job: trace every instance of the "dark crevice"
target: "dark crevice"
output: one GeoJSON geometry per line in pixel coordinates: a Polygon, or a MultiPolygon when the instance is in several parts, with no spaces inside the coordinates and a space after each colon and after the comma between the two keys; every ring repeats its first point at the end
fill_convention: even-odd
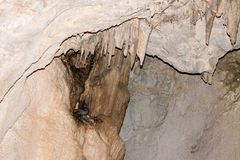
{"type": "Polygon", "coordinates": [[[69,97],[70,101],[70,113],[74,115],[77,119],[76,114],[74,114],[74,109],[82,107],[87,104],[86,103],[85,100],[80,100],[80,95],[84,92],[85,88],[85,83],[88,78],[93,67],[95,62],[96,56],[93,54],[89,55],[86,59],[85,63],[80,59],[82,58],[79,52],[75,52],[71,50],[66,54],[61,57],[63,63],[66,67],[68,72],[68,74],[66,78],[68,83],[69,83],[70,91],[69,97]]]}

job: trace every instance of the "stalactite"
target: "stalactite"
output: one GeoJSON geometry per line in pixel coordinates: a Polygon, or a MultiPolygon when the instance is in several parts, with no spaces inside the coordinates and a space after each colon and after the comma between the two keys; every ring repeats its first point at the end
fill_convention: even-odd
{"type": "Polygon", "coordinates": [[[230,40],[233,46],[236,43],[237,35],[240,19],[240,0],[233,0],[229,2],[230,4],[229,11],[228,9],[228,14],[227,19],[228,17],[227,24],[227,32],[230,37],[230,40]]]}
{"type": "Polygon", "coordinates": [[[193,0],[191,8],[191,18],[190,20],[193,25],[195,25],[201,16],[201,14],[202,10],[205,15],[205,24],[206,22],[205,29],[205,41],[207,45],[211,42],[209,42],[215,18],[215,17],[224,19],[224,25],[226,25],[227,31],[226,33],[228,34],[230,41],[232,45],[235,45],[237,39],[237,35],[240,21],[240,0],[215,0],[197,1],[193,0]],[[205,12],[204,10],[205,7],[205,12]]]}
{"type": "Polygon", "coordinates": [[[206,83],[210,85],[212,84],[212,82],[213,74],[208,72],[203,72],[201,75],[202,80],[206,83]]]}
{"type": "Polygon", "coordinates": [[[139,33],[139,21],[137,20],[136,19],[133,23],[136,25],[132,25],[131,28],[130,33],[131,31],[130,46],[129,52],[131,57],[131,59],[130,57],[131,65],[131,69],[134,66],[137,53],[138,41],[139,41],[138,37],[139,33]]]}
{"type": "Polygon", "coordinates": [[[123,24],[119,26],[120,27],[115,28],[115,37],[114,35],[115,40],[115,44],[117,48],[122,48],[123,44],[124,46],[124,41],[126,40],[125,35],[129,34],[131,33],[124,33],[128,31],[128,28],[130,26],[126,23],[123,24]]]}
{"type": "Polygon", "coordinates": [[[101,55],[106,55],[108,48],[107,50],[108,46],[108,39],[106,38],[108,33],[109,32],[105,32],[104,34],[103,32],[102,43],[101,48],[102,46],[101,51],[101,55]]]}
{"type": "Polygon", "coordinates": [[[109,66],[111,62],[111,57],[114,55],[115,45],[116,47],[115,42],[115,29],[112,29],[108,31],[109,33],[107,38],[108,40],[108,56],[109,54],[108,58],[109,56],[108,61],[108,66],[109,66]]]}
{"type": "Polygon", "coordinates": [[[219,0],[219,3],[217,13],[216,15],[218,18],[221,17],[226,7],[228,0],[219,0]]]}
{"type": "Polygon", "coordinates": [[[125,42],[124,40],[123,52],[124,56],[127,56],[128,55],[129,45],[130,41],[129,43],[130,39],[129,41],[130,37],[130,26],[129,24],[126,28],[125,35],[124,33],[124,38],[125,42]]]}
{"type": "Polygon", "coordinates": [[[130,53],[131,62],[131,66],[133,66],[135,62],[137,55],[140,61],[140,65],[143,65],[148,39],[150,34],[152,30],[152,27],[148,21],[143,19],[133,19],[122,24],[118,26],[110,28],[104,31],[93,34],[88,33],[81,36],[79,35],[73,36],[68,39],[62,43],[59,52],[66,53],[70,50],[74,50],[75,52],[79,51],[81,54],[82,60],[85,61],[89,54],[94,54],[94,51],[99,47],[101,48],[100,55],[108,55],[108,65],[110,65],[112,56],[113,57],[115,48],[123,49],[123,53],[126,57],[130,53]]]}
{"type": "Polygon", "coordinates": [[[209,44],[209,40],[210,38],[213,25],[214,20],[216,16],[218,5],[218,0],[212,0],[210,4],[210,2],[205,2],[207,3],[206,6],[205,16],[206,26],[205,32],[206,42],[207,46],[209,44]]]}
{"type": "Polygon", "coordinates": [[[209,40],[210,38],[213,25],[214,19],[216,15],[217,14],[210,9],[207,9],[205,17],[206,25],[205,36],[205,40],[207,45],[209,44],[209,40]]]}
{"type": "Polygon", "coordinates": [[[129,50],[130,54],[130,65],[132,69],[134,65],[136,60],[136,52],[133,52],[137,49],[135,49],[137,46],[137,44],[134,44],[133,46],[132,44],[129,50]]]}
{"type": "Polygon", "coordinates": [[[140,65],[144,65],[143,64],[144,59],[147,46],[147,41],[148,43],[149,36],[152,30],[151,25],[149,24],[145,21],[140,21],[139,30],[139,38],[137,52],[137,56],[139,57],[140,61],[140,65]]]}
{"type": "MultiPolygon", "coordinates": [[[[213,26],[214,18],[217,17],[219,18],[222,17],[227,21],[225,23],[227,27],[227,34],[229,35],[230,41],[232,45],[235,45],[237,39],[237,35],[240,21],[240,0],[212,0],[210,1],[206,1],[205,21],[206,21],[206,42],[207,46],[209,44],[209,40],[211,35],[211,31],[213,26]]],[[[191,12],[195,13],[195,9],[193,6],[193,11],[191,12]]],[[[195,15],[193,14],[193,16],[197,16],[195,15]]]]}

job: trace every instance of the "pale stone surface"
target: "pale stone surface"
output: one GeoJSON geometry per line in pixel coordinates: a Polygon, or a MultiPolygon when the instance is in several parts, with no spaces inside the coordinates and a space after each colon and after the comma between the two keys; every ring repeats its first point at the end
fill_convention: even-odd
{"type": "Polygon", "coordinates": [[[116,0],[110,1],[104,0],[100,1],[96,0],[88,1],[77,0],[71,1],[67,0],[55,1],[45,0],[47,1],[30,1],[26,2],[22,1],[1,1],[0,5],[1,13],[0,21],[1,19],[0,31],[1,37],[0,72],[1,82],[0,99],[1,101],[8,88],[21,76],[44,66],[50,62],[58,49],[61,42],[72,35],[85,32],[95,32],[120,23],[134,16],[145,17],[150,16],[151,12],[147,11],[146,10],[157,1],[144,0],[146,1],[128,0],[120,1],[116,0]],[[137,11],[136,15],[132,13],[137,11]]]}
{"type": "MultiPolygon", "coordinates": [[[[213,73],[218,60],[220,58],[227,52],[235,48],[235,49],[240,48],[240,32],[238,32],[238,38],[236,43],[233,47],[227,34],[227,29],[224,25],[224,18],[215,18],[209,43],[207,46],[205,43],[205,35],[206,23],[204,17],[199,18],[194,26],[191,22],[190,24],[191,18],[191,3],[183,3],[183,1],[174,4],[161,15],[160,21],[156,29],[153,30],[149,40],[147,54],[152,56],[156,56],[171,65],[178,70],[182,72],[193,73],[199,73],[206,72],[213,73]]],[[[203,8],[198,12],[204,12],[204,8],[203,8]]]]}
{"type": "Polygon", "coordinates": [[[223,24],[219,21],[215,23],[215,29],[212,35],[210,43],[207,47],[203,40],[205,35],[203,34],[204,30],[205,21],[198,21],[196,29],[189,23],[190,19],[189,18],[180,22],[171,22],[163,24],[156,29],[154,29],[150,37],[147,54],[152,56],[156,56],[173,66],[178,70],[182,72],[193,73],[201,73],[205,71],[210,73],[214,72],[218,59],[225,55],[225,53],[233,48],[225,31],[223,24]]]}
{"type": "Polygon", "coordinates": [[[137,10],[139,10],[138,15],[145,14],[141,16],[147,16],[151,13],[144,13],[149,1],[111,1],[111,4],[107,1],[73,1],[63,0],[61,1],[32,1],[28,3],[24,3],[19,1],[13,1],[9,2],[5,1],[1,1],[0,8],[1,8],[0,45],[0,87],[0,142],[7,131],[21,115],[30,102],[30,97],[28,96],[24,87],[25,79],[31,72],[42,68],[51,62],[53,57],[55,56],[61,42],[66,38],[74,34],[89,31],[94,32],[111,26],[119,23],[136,15],[128,15],[137,10]],[[114,6],[119,6],[118,10],[114,9],[114,6]]]}
{"type": "Polygon", "coordinates": [[[94,126],[79,124],[75,122],[70,112],[69,91],[68,85],[65,80],[66,70],[64,66],[59,61],[59,59],[52,62],[51,65],[44,70],[35,73],[25,81],[24,90],[24,98],[21,100],[29,102],[21,116],[8,131],[0,143],[0,160],[58,160],[108,160],[117,159],[119,157],[123,157],[124,151],[124,145],[118,136],[117,131],[117,127],[110,124],[101,123],[101,124],[94,126]]]}
{"type": "MultiPolygon", "coordinates": [[[[7,110],[13,110],[15,105],[8,104],[8,97],[19,97],[21,86],[23,86],[25,77],[29,75],[30,73],[47,65],[53,57],[62,53],[57,51],[61,43],[70,36],[87,32],[96,32],[121,23],[134,17],[141,18],[149,18],[157,13],[161,13],[164,9],[165,14],[161,17],[155,19],[158,23],[163,21],[160,26],[164,33],[157,33],[151,35],[148,49],[149,55],[156,55],[183,72],[200,73],[204,71],[213,72],[217,59],[225,53],[224,51],[219,51],[220,47],[206,47],[203,35],[204,25],[197,23],[195,32],[200,35],[200,37],[192,33],[193,29],[188,33],[188,26],[186,21],[191,15],[188,1],[185,0],[174,3],[170,8],[170,2],[164,1],[154,1],[146,0],[140,2],[136,0],[128,1],[129,0],[119,1],[70,1],[62,0],[60,1],[29,1],[25,3],[22,1],[1,1],[0,7],[1,11],[0,42],[1,40],[0,69],[0,84],[1,88],[0,93],[0,111],[2,119],[8,118],[0,132],[0,140],[6,131],[21,114],[26,105],[22,105],[10,116],[7,110]],[[183,25],[182,30],[168,28],[169,21],[164,22],[164,16],[173,16],[174,18],[169,20],[178,26],[183,25]],[[183,36],[175,37],[178,32],[189,34],[187,37],[183,36]],[[159,44],[154,43],[162,39],[162,35],[166,40],[159,44]],[[196,37],[197,44],[192,44],[191,39],[196,37]],[[186,43],[179,43],[179,41],[186,41],[186,43]],[[169,36],[169,32],[174,36],[169,36]]],[[[219,42],[221,46],[226,43],[226,32],[223,30],[219,31],[224,34],[214,34],[216,26],[213,26],[213,39],[219,40],[223,38],[225,40],[219,42]]],[[[228,50],[232,48],[227,45],[222,49],[228,50]]],[[[236,47],[239,45],[239,41],[237,41],[236,47]]],[[[210,45],[215,43],[210,41],[210,45]]],[[[4,122],[0,120],[0,125],[4,122]]]]}
{"type": "Polygon", "coordinates": [[[214,77],[214,85],[205,85],[199,78],[199,76],[185,75],[181,75],[170,67],[163,63],[159,63],[156,59],[147,58],[145,65],[142,69],[136,68],[131,75],[129,89],[130,87],[131,99],[127,111],[125,120],[120,134],[126,145],[126,151],[125,160],[144,160],[148,159],[169,160],[177,159],[180,160],[236,160],[240,158],[239,149],[240,151],[240,121],[239,78],[239,67],[240,57],[238,53],[234,55],[228,54],[220,63],[214,77]],[[234,61],[235,57],[238,60],[234,61]]]}
{"type": "MultiPolygon", "coordinates": [[[[27,101],[26,108],[16,123],[8,130],[0,144],[0,159],[11,160],[17,159],[21,160],[40,159],[38,160],[49,159],[67,159],[72,160],[79,156],[80,157],[79,146],[74,136],[77,130],[71,115],[70,116],[68,105],[69,101],[68,88],[64,78],[65,74],[64,67],[56,68],[59,67],[55,62],[44,71],[40,71],[33,75],[25,81],[23,96],[17,103],[15,103],[17,110],[19,105],[24,105],[22,102],[27,101]]],[[[8,112],[15,112],[13,109],[8,112]]]]}
{"type": "MultiPolygon", "coordinates": [[[[164,11],[168,15],[175,17],[172,13],[174,10],[177,17],[172,21],[177,21],[177,24],[183,24],[182,19],[190,18],[190,6],[187,0],[180,1],[170,7],[169,8],[170,2],[156,0],[154,1],[146,0],[140,2],[136,0],[128,1],[129,0],[119,1],[103,1],[70,1],[63,0],[59,1],[31,1],[27,3],[20,1],[12,1],[10,2],[2,1],[0,6],[1,10],[1,40],[1,55],[0,59],[1,66],[0,71],[2,79],[0,83],[2,87],[0,94],[0,101],[2,101],[7,94],[9,90],[19,79],[23,78],[31,72],[48,64],[56,54],[55,53],[58,49],[61,42],[65,39],[73,35],[86,32],[94,32],[114,26],[134,17],[141,18],[147,18],[156,13],[164,11]],[[188,4],[187,7],[182,4],[188,4]]],[[[173,65],[180,70],[184,70],[186,72],[201,72],[204,70],[213,70],[213,67],[209,67],[209,64],[205,64],[201,62],[204,66],[199,69],[189,69],[183,64],[177,64],[171,61],[175,61],[170,58],[166,60],[165,55],[161,55],[157,49],[156,51],[149,53],[152,55],[157,55],[164,60],[173,65]]],[[[202,36],[199,40],[201,44],[197,44],[195,48],[207,48],[204,45],[204,39],[202,36]]],[[[206,61],[204,58],[209,58],[208,53],[201,53],[205,50],[200,49],[201,54],[198,52],[192,55],[205,55],[207,56],[200,56],[206,61]]],[[[222,30],[225,34],[217,35],[218,40],[222,38],[222,36],[226,39],[226,32],[222,30]]],[[[195,67],[195,62],[191,64],[188,55],[185,60],[195,67]]],[[[224,53],[222,52],[214,56],[216,60],[224,53]]],[[[196,32],[202,34],[202,30],[201,30],[197,29],[196,32]]],[[[179,53],[182,55],[186,50],[179,53]]],[[[188,38],[195,36],[191,34],[188,38]]],[[[239,44],[239,40],[236,45],[237,47],[239,44]]],[[[214,26],[213,31],[217,28],[214,26]]],[[[200,25],[202,29],[205,27],[200,25]]],[[[168,37],[169,33],[165,36],[168,37]]],[[[212,52],[216,51],[215,48],[212,52]]],[[[185,32],[180,30],[180,32],[185,32]]]]}
{"type": "MultiPolygon", "coordinates": [[[[73,35],[88,32],[94,33],[107,28],[118,25],[125,21],[134,18],[149,18],[157,12],[162,13],[163,9],[166,15],[178,14],[180,16],[173,20],[173,24],[168,21],[163,23],[159,24],[157,29],[152,34],[148,48],[148,54],[157,56],[181,71],[193,73],[200,73],[204,71],[212,72],[217,61],[226,51],[240,47],[238,35],[236,46],[232,47],[226,34],[226,30],[222,25],[222,19],[218,19],[214,23],[212,34],[208,48],[205,44],[204,29],[204,22],[198,21],[195,28],[189,27],[188,19],[191,14],[187,12],[182,13],[181,6],[185,6],[184,11],[189,11],[189,6],[181,5],[190,2],[186,0],[176,1],[178,6],[170,6],[170,1],[160,0],[120,0],[93,0],[89,1],[75,0],[61,0],[57,1],[47,0],[42,1],[0,1],[0,87],[0,136],[1,150],[1,156],[15,158],[15,156],[19,156],[23,159],[33,156],[21,150],[22,145],[33,149],[32,145],[38,145],[30,141],[25,144],[19,141],[15,132],[15,127],[20,127],[18,132],[24,132],[23,128],[31,129],[34,124],[30,125],[30,121],[26,120],[27,126],[22,126],[23,122],[30,115],[26,114],[27,110],[36,110],[39,115],[43,114],[50,115],[53,106],[58,106],[59,101],[66,101],[61,99],[53,100],[49,100],[50,97],[54,98],[53,92],[51,92],[52,87],[59,76],[54,71],[46,76],[29,81],[32,76],[32,72],[43,70],[53,59],[53,57],[58,56],[62,52],[57,52],[62,42],[73,35]],[[12,152],[12,145],[17,151],[14,156],[12,152]],[[11,145],[8,151],[8,144],[11,145]],[[180,37],[179,32],[183,33],[180,37]],[[38,111],[39,107],[43,110],[38,111]],[[12,143],[8,143],[11,139],[12,143]]],[[[64,132],[66,128],[56,127],[58,123],[54,123],[55,129],[50,131],[50,136],[55,136],[61,138],[51,139],[60,147],[62,143],[60,132],[64,132]],[[62,130],[57,133],[58,129],[62,130]]],[[[59,157],[54,157],[56,152],[50,152],[43,148],[36,152],[47,154],[43,158],[59,159],[59,157]]],[[[75,143],[70,143],[69,155],[75,155],[75,143]]],[[[51,128],[51,123],[47,123],[48,119],[44,119],[42,123],[46,123],[43,127],[51,128]]],[[[69,116],[65,115],[66,124],[73,124],[69,116]]],[[[158,119],[152,120],[158,124],[164,118],[164,114],[158,119]]],[[[145,127],[151,124],[145,121],[140,127],[145,127]]],[[[162,110],[156,110],[156,112],[166,112],[164,107],[162,110]]],[[[64,109],[56,113],[66,114],[64,109]]],[[[160,103],[155,98],[153,97],[154,103],[160,103]]],[[[40,124],[41,115],[36,121],[40,124]]],[[[162,22],[163,17],[159,17],[158,21],[162,22]]],[[[44,140],[40,141],[44,145],[46,145],[44,140]]],[[[63,158],[68,155],[62,154],[63,158]]],[[[54,119],[55,122],[59,119],[54,119]]],[[[66,91],[60,93],[66,93],[66,91]]]]}
{"type": "MultiPolygon", "coordinates": [[[[99,30],[105,29],[136,16],[139,17],[148,17],[153,13],[149,9],[158,1],[147,0],[143,1],[133,0],[131,1],[127,0],[121,1],[117,0],[111,1],[104,0],[100,1],[95,0],[89,1],[76,0],[72,1],[67,0],[55,1],[45,0],[47,1],[30,1],[26,2],[22,1],[0,1],[0,14],[1,12],[0,21],[1,21],[0,28],[0,52],[0,110],[0,142],[7,131],[21,115],[30,102],[30,98],[26,98],[24,86],[25,80],[26,77],[36,70],[42,69],[51,62],[54,56],[57,56],[62,53],[55,54],[64,40],[69,37],[76,34],[86,32],[95,32],[99,30]]],[[[164,6],[169,5],[166,2],[164,6]]]]}

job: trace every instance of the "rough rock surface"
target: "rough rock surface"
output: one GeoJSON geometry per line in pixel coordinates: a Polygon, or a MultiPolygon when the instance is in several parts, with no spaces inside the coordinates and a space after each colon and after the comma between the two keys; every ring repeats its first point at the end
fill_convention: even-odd
{"type": "MultiPolygon", "coordinates": [[[[158,1],[147,0],[143,1],[133,0],[134,1],[123,0],[125,1],[113,0],[109,1],[105,0],[100,1],[96,0],[88,1],[80,1],[82,0],[71,1],[67,0],[55,1],[45,0],[47,1],[0,1],[0,19],[1,23],[0,28],[0,52],[0,110],[0,142],[8,130],[15,123],[27,106],[28,101],[23,98],[27,96],[23,91],[24,90],[24,84],[26,77],[31,76],[31,73],[43,69],[52,61],[54,56],[58,56],[63,53],[57,52],[62,42],[68,38],[79,33],[92,32],[96,32],[121,23],[133,17],[148,17],[153,13],[148,9],[158,1]]],[[[166,2],[163,7],[169,5],[166,2]]]]}
{"type": "MultiPolygon", "coordinates": [[[[8,157],[7,150],[9,139],[17,139],[10,144],[14,144],[19,139],[11,135],[18,124],[27,119],[25,112],[32,109],[36,110],[40,108],[50,112],[50,107],[57,106],[60,100],[53,101],[47,99],[54,96],[55,92],[51,91],[56,79],[62,79],[59,75],[55,74],[57,70],[50,73],[41,73],[42,77],[35,78],[34,80],[30,80],[32,76],[36,76],[36,73],[42,70],[52,62],[53,58],[62,54],[61,45],[72,37],[81,34],[93,34],[116,27],[124,22],[135,19],[141,19],[148,20],[155,28],[150,36],[148,50],[149,55],[157,56],[173,66],[180,71],[192,73],[213,72],[218,58],[222,56],[228,51],[235,48],[239,48],[239,36],[236,38],[239,22],[233,14],[238,13],[239,0],[230,1],[224,11],[226,10],[228,22],[227,27],[223,26],[223,17],[220,12],[216,15],[221,18],[213,20],[211,15],[206,18],[206,25],[201,19],[205,12],[201,9],[205,5],[198,5],[201,7],[193,10],[189,0],[174,1],[158,0],[110,0],[93,0],[89,1],[75,0],[70,1],[66,0],[53,1],[49,0],[39,1],[33,1],[0,1],[0,75],[0,139],[2,154],[8,157]],[[206,30],[206,35],[212,32],[211,36],[202,36],[206,30]],[[207,38],[209,45],[205,45],[207,38]],[[46,102],[53,105],[45,105],[46,102]],[[178,35],[180,31],[183,35],[178,35]],[[191,20],[194,24],[190,25],[191,20]],[[42,88],[45,85],[49,87],[42,88]],[[196,10],[198,14],[194,14],[196,10]],[[227,37],[226,33],[231,37],[227,37]]],[[[209,1],[207,7],[216,14],[215,6],[222,8],[215,5],[215,1],[209,1]]],[[[30,125],[20,127],[18,131],[24,132],[24,128],[31,129],[30,125]]],[[[74,43],[80,41],[74,41],[66,50],[74,48],[74,43]]],[[[144,58],[143,52],[139,52],[141,60],[141,62],[144,58]]],[[[68,116],[66,116],[66,121],[72,123],[68,116]]],[[[50,127],[51,123],[47,123],[45,127],[50,127]]],[[[46,151],[45,155],[54,153],[46,151]]],[[[41,118],[41,113],[36,112],[40,116],[37,121],[41,118]]],[[[55,140],[61,144],[60,138],[55,140]]],[[[40,149],[40,152],[45,152],[45,149],[40,149]]],[[[20,148],[16,145],[16,151],[20,148]]],[[[146,45],[141,47],[146,49],[146,45]]],[[[61,128],[56,128],[56,132],[61,128]]],[[[19,146],[24,145],[19,142],[19,146]]],[[[53,135],[57,134],[52,131],[53,135]]],[[[140,42],[145,45],[147,43],[140,42]]],[[[223,0],[220,2],[227,2],[223,0]]]]}
{"type": "MultiPolygon", "coordinates": [[[[68,95],[69,91],[66,82],[64,81],[65,71],[64,66],[60,67],[55,60],[46,70],[38,72],[26,80],[23,87],[22,97],[18,97],[19,101],[16,101],[16,97],[9,101],[15,105],[14,110],[9,110],[10,113],[15,113],[19,106],[25,104],[27,109],[23,112],[17,122],[8,130],[0,144],[0,160],[13,160],[15,159],[24,160],[36,159],[43,160],[60,159],[58,158],[73,160],[80,156],[79,145],[75,139],[74,135],[77,133],[77,129],[72,117],[69,113],[68,101],[69,101],[68,95]]],[[[6,123],[8,119],[5,119],[6,123]]],[[[4,123],[0,125],[4,126],[4,123]]]]}
{"type": "Polygon", "coordinates": [[[95,57],[91,56],[87,58],[87,63],[82,67],[80,58],[81,52],[73,53],[69,53],[65,58],[72,59],[71,64],[65,64],[70,70],[68,77],[74,76],[69,81],[69,86],[72,86],[71,93],[69,98],[70,100],[71,108],[75,108],[77,102],[78,103],[88,106],[89,110],[89,114],[83,117],[78,117],[76,120],[79,127],[84,126],[91,126],[95,134],[91,136],[91,132],[87,132],[83,135],[79,134],[79,137],[84,136],[83,141],[89,140],[92,143],[85,143],[83,147],[83,153],[86,160],[122,160],[124,156],[124,149],[125,149],[123,141],[119,137],[120,128],[123,122],[125,111],[130,98],[128,89],[128,85],[130,69],[130,57],[124,57],[121,50],[115,48],[111,66],[108,66],[107,62],[108,60],[106,56],[97,55],[99,50],[95,52],[95,57]],[[84,77],[84,74],[88,74],[85,82],[83,87],[82,86],[76,87],[79,83],[71,81],[73,79],[82,81],[80,76],[84,77]],[[86,66],[87,71],[82,70],[86,66]],[[86,152],[85,148],[89,149],[86,152]]]}
{"type": "Polygon", "coordinates": [[[129,86],[131,97],[122,129],[120,135],[126,143],[126,151],[125,160],[144,160],[148,159],[169,160],[177,159],[180,160],[226,160],[224,159],[235,160],[240,159],[240,107],[240,87],[239,83],[240,79],[239,65],[240,59],[239,53],[230,53],[219,62],[214,78],[214,85],[207,85],[200,81],[199,76],[187,75],[180,74],[175,70],[163,63],[160,63],[158,59],[147,58],[143,69],[135,68],[130,77],[130,82],[129,86]]]}
{"type": "MultiPolygon", "coordinates": [[[[104,121],[94,126],[88,124],[84,125],[76,122],[70,112],[69,87],[65,80],[66,76],[66,70],[62,63],[58,59],[53,61],[49,67],[42,71],[37,72],[25,81],[23,97],[18,97],[23,101],[18,102],[27,101],[27,108],[15,124],[8,130],[0,144],[0,159],[3,160],[60,160],[110,160],[114,159],[116,160],[124,155],[124,145],[118,136],[118,128],[107,119],[101,119],[104,121]]],[[[18,104],[15,102],[17,108],[18,104]]]]}

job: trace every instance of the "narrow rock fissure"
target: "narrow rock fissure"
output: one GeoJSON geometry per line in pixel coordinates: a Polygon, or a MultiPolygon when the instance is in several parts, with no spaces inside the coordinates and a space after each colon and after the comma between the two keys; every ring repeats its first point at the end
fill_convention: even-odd
{"type": "Polygon", "coordinates": [[[92,69],[94,64],[94,60],[95,56],[93,55],[91,55],[86,58],[86,60],[85,64],[81,63],[80,56],[79,58],[79,53],[73,51],[69,51],[67,54],[62,56],[61,58],[63,63],[66,67],[68,72],[68,76],[66,77],[70,87],[70,104],[71,108],[70,112],[73,112],[74,107],[75,109],[76,104],[80,102],[80,95],[84,92],[85,88],[85,83],[92,69]]]}

